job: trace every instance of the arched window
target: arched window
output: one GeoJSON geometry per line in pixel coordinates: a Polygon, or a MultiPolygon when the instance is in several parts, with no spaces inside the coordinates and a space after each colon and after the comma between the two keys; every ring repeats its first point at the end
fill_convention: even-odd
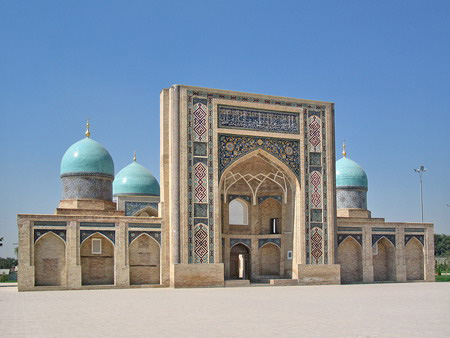
{"type": "Polygon", "coordinates": [[[235,199],[230,202],[229,207],[229,224],[236,225],[248,225],[248,208],[246,203],[242,200],[238,199],[235,199]]]}

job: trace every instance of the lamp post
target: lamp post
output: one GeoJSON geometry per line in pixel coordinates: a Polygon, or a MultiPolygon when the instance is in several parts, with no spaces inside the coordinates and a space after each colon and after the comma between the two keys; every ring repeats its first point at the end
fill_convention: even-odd
{"type": "Polygon", "coordinates": [[[421,211],[421,221],[423,224],[423,196],[422,179],[422,174],[427,170],[424,166],[420,166],[418,169],[414,169],[415,172],[419,174],[420,182],[420,193],[421,211]]]}

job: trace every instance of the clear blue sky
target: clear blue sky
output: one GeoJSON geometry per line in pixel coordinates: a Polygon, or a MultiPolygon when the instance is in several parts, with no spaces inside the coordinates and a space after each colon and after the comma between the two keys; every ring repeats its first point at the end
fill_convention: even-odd
{"type": "Polygon", "coordinates": [[[12,255],[17,236],[16,213],[53,213],[60,199],[59,163],[65,150],[73,143],[84,137],[84,126],[87,116],[92,120],[92,138],[102,143],[111,152],[117,171],[132,161],[133,151],[137,151],[139,161],[159,177],[159,91],[175,83],[336,102],[336,141],[339,155],[341,140],[347,139],[349,157],[364,167],[369,177],[369,207],[374,217],[384,217],[390,221],[420,221],[418,176],[412,170],[422,164],[429,168],[424,177],[425,221],[434,222],[436,233],[450,233],[450,159],[450,1],[130,1],[12,1],[0,0],[0,153],[1,157],[0,236],[6,237],[0,256],[12,255]]]}

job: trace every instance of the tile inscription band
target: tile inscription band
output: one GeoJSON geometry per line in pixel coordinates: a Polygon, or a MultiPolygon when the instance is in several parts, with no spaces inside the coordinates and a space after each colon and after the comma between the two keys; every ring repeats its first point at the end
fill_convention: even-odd
{"type": "Polygon", "coordinates": [[[290,113],[241,108],[225,106],[218,106],[218,128],[224,128],[239,129],[283,133],[300,134],[299,117],[299,113],[290,113]]]}

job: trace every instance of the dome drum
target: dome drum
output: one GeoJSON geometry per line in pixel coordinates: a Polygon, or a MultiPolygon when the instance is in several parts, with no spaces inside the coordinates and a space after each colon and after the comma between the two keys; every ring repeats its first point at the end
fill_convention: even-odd
{"type": "Polygon", "coordinates": [[[82,175],[76,174],[78,175],[62,175],[61,179],[63,185],[62,198],[63,200],[70,199],[97,199],[109,201],[112,201],[112,185],[113,177],[105,175],[87,174],[82,175]]]}
{"type": "Polygon", "coordinates": [[[336,193],[337,209],[360,209],[367,210],[367,188],[361,187],[351,187],[348,186],[344,187],[336,187],[336,193]]]}

